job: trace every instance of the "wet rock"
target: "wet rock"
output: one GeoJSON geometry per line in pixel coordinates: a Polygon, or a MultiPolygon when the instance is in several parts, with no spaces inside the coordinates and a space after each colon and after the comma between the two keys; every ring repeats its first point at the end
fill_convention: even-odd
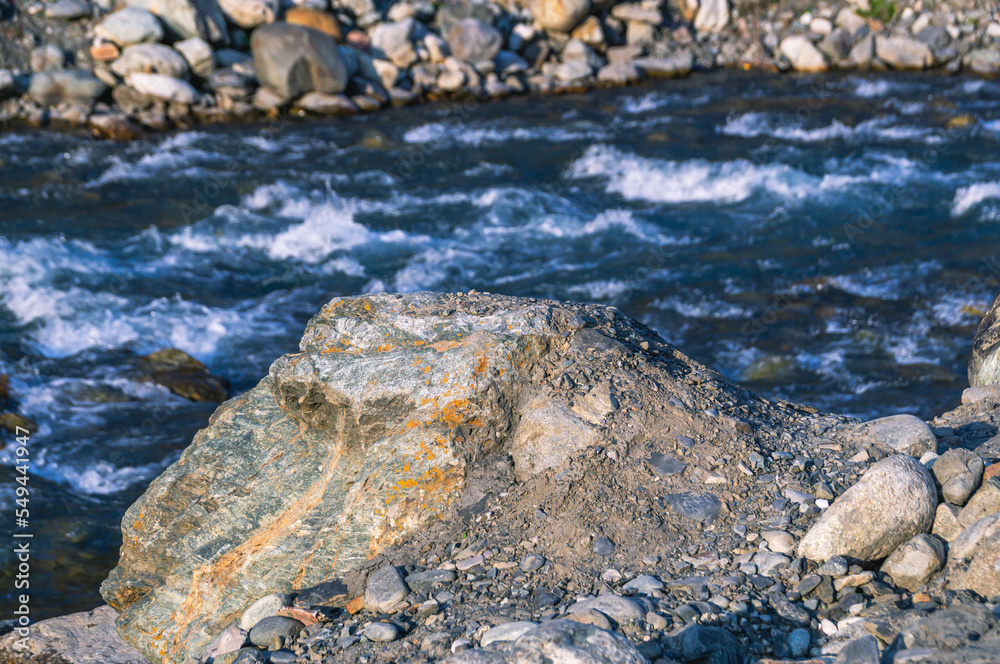
{"type": "Polygon", "coordinates": [[[150,11],[137,7],[125,7],[120,10],[109,15],[94,28],[95,35],[111,41],[119,46],[124,47],[145,42],[159,42],[164,36],[161,23],[150,11]]]}
{"type": "Polygon", "coordinates": [[[914,458],[907,456],[891,456],[872,466],[862,477],[860,481],[842,494],[823,514],[802,539],[798,548],[799,555],[816,561],[825,561],[834,556],[841,555],[870,561],[885,558],[900,545],[919,534],[928,532],[933,524],[937,502],[937,491],[930,473],[914,458]]]}
{"type": "Polygon", "coordinates": [[[590,10],[592,0],[532,0],[531,5],[532,16],[544,29],[558,32],[569,33],[586,17],[590,10]]]}
{"type": "MultiPolygon", "coordinates": [[[[228,398],[228,380],[210,374],[206,366],[186,353],[178,349],[171,348],[155,352],[139,359],[138,367],[143,373],[144,378],[164,387],[174,394],[193,401],[221,402],[228,398]]],[[[148,90],[169,92],[175,83],[167,80],[161,89],[161,81],[154,79],[149,82],[148,90]]],[[[190,94],[191,90],[187,90],[182,94],[190,94]]]]}
{"type": "Polygon", "coordinates": [[[452,55],[461,60],[472,63],[491,61],[497,56],[503,46],[503,39],[501,34],[490,24],[476,18],[467,18],[458,22],[446,33],[445,38],[452,55]]]}
{"type": "Polygon", "coordinates": [[[261,83],[283,97],[294,98],[312,91],[328,94],[341,93],[346,88],[348,76],[345,62],[338,49],[335,41],[328,35],[313,29],[285,23],[274,23],[259,27],[252,34],[251,45],[256,71],[261,83]]]}
{"type": "Polygon", "coordinates": [[[364,596],[364,605],[367,610],[374,612],[389,612],[398,606],[406,597],[410,591],[401,572],[396,567],[384,567],[370,574],[367,583],[364,596]]]}
{"type": "Polygon", "coordinates": [[[251,29],[275,21],[277,13],[277,2],[273,0],[218,0],[219,6],[223,14],[233,23],[245,29],[251,29]]]}
{"type": "Polygon", "coordinates": [[[290,24],[311,28],[328,35],[339,43],[344,41],[343,30],[336,18],[329,13],[305,7],[292,7],[284,14],[284,21],[290,24]]]}
{"type": "Polygon", "coordinates": [[[646,75],[655,78],[671,78],[685,76],[690,72],[694,64],[694,57],[692,52],[686,49],[681,49],[667,56],[647,56],[636,58],[631,63],[646,75]]]}
{"type": "Polygon", "coordinates": [[[256,601],[247,608],[242,615],[238,624],[239,628],[244,630],[249,631],[260,621],[265,618],[278,615],[279,610],[284,607],[291,605],[292,599],[290,595],[282,593],[272,593],[261,598],[256,601]]]}
{"type": "Polygon", "coordinates": [[[20,642],[24,636],[16,631],[0,636],[0,664],[22,664],[26,662],[61,662],[97,664],[149,664],[140,652],[121,639],[115,628],[116,613],[111,607],[101,606],[91,611],[76,613],[41,621],[32,624],[23,642],[26,647],[22,652],[20,642]]]}
{"type": "Polygon", "coordinates": [[[144,43],[126,47],[119,58],[111,65],[111,70],[122,79],[133,73],[156,73],[175,78],[186,78],[188,74],[188,66],[183,56],[172,48],[160,44],[144,43]]]}
{"type": "Polygon", "coordinates": [[[826,60],[822,52],[814,46],[808,38],[802,35],[793,35],[782,39],[779,48],[780,52],[786,57],[793,68],[798,71],[809,72],[825,71],[828,67],[826,60]]]}
{"type": "Polygon", "coordinates": [[[941,486],[942,495],[947,503],[960,506],[966,503],[979,486],[985,466],[984,460],[979,455],[972,451],[963,449],[953,449],[946,452],[935,460],[931,470],[937,481],[941,486]]]}
{"type": "Polygon", "coordinates": [[[914,591],[924,585],[946,563],[945,542],[933,535],[920,534],[897,548],[883,563],[881,571],[889,575],[895,585],[914,591]]]}
{"type": "Polygon", "coordinates": [[[937,440],[932,430],[923,420],[911,415],[901,414],[878,419],[868,422],[863,425],[864,434],[877,446],[891,453],[908,455],[919,458],[928,452],[935,452],[937,447],[937,440]]]}
{"type": "Polygon", "coordinates": [[[933,65],[934,57],[930,47],[918,40],[909,37],[895,36],[888,37],[879,35],[875,37],[875,53],[879,59],[896,69],[925,69],[933,65]]]}
{"type": "Polygon", "coordinates": [[[289,642],[296,638],[305,625],[295,619],[279,616],[269,616],[258,621],[249,632],[249,639],[255,645],[261,648],[268,648],[274,638],[279,637],[289,642]]]}
{"type": "Polygon", "coordinates": [[[145,9],[158,17],[164,28],[167,35],[173,39],[180,40],[198,36],[212,44],[225,44],[229,42],[229,35],[224,16],[215,0],[133,0],[126,0],[126,6],[145,9]]]}
{"type": "Polygon", "coordinates": [[[83,105],[90,105],[103,94],[107,86],[88,71],[76,69],[38,72],[32,76],[28,88],[28,96],[41,106],[55,106],[60,104],[83,105]]]}
{"type": "Polygon", "coordinates": [[[728,0],[702,0],[694,20],[694,29],[700,33],[714,34],[718,33],[725,29],[729,22],[729,5],[728,0]]]}

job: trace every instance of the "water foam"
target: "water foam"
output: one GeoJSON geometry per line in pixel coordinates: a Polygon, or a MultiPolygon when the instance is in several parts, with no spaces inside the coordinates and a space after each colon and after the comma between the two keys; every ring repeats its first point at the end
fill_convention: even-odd
{"type": "Polygon", "coordinates": [[[956,192],[951,207],[951,217],[957,217],[962,216],[985,201],[993,199],[1000,199],[1000,182],[977,183],[959,188],[956,192]]]}

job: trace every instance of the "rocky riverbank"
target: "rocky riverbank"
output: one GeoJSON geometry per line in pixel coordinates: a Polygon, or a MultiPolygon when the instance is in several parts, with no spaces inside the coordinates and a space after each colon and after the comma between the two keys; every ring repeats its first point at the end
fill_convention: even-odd
{"type": "Polygon", "coordinates": [[[424,100],[497,98],[527,92],[556,93],[630,84],[649,77],[677,77],[695,70],[721,67],[812,72],[834,69],[940,69],[991,75],[1000,73],[1000,19],[993,4],[980,0],[923,1],[853,0],[846,2],[687,0],[616,2],[609,0],[541,0],[376,2],[369,0],[58,0],[13,0],[0,15],[0,125],[86,126],[100,136],[131,139],[147,129],[160,130],[202,123],[246,121],[281,115],[351,115],[424,100]]]}
{"type": "MultiPolygon", "coordinates": [[[[480,664],[527,662],[734,663],[777,659],[845,663],[1000,662],[1000,386],[986,384],[965,390],[961,406],[929,423],[905,414],[864,423],[754,396],[611,308],[482,295],[415,294],[336,298],[309,323],[298,353],[279,358],[257,388],[224,404],[185,452],[124,516],[122,560],[102,588],[126,644],[109,633],[110,611],[44,622],[28,640],[28,655],[14,653],[15,632],[0,640],[0,662],[98,661],[219,664],[353,662],[480,664]]],[[[991,344],[976,342],[972,382],[987,383],[976,368],[993,363],[991,344]]],[[[996,335],[995,315],[988,315],[977,340],[996,335]]]]}

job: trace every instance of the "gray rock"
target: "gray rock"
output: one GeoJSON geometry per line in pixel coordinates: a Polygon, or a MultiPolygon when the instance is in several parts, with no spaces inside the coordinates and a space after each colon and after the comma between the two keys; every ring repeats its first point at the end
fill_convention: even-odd
{"type": "Polygon", "coordinates": [[[445,35],[445,39],[452,54],[461,60],[472,63],[491,61],[497,56],[503,46],[503,37],[492,25],[481,20],[473,18],[466,18],[456,23],[445,35]]]}
{"type": "Polygon", "coordinates": [[[636,67],[646,75],[655,78],[673,78],[687,75],[692,69],[694,62],[694,55],[690,50],[682,49],[664,57],[654,56],[639,57],[632,60],[632,65],[636,67]]]}
{"type": "Polygon", "coordinates": [[[823,576],[839,577],[848,574],[849,569],[849,565],[846,559],[842,556],[838,555],[827,560],[817,569],[816,574],[823,576]]]}
{"type": "Polygon", "coordinates": [[[598,70],[597,75],[597,79],[602,82],[615,85],[623,85],[637,81],[642,78],[642,74],[636,65],[630,62],[613,62],[598,70]]]}
{"type": "Polygon", "coordinates": [[[952,544],[949,551],[948,580],[949,588],[971,590],[987,598],[991,598],[1000,595],[1000,567],[997,562],[1000,558],[1000,511],[981,520],[965,530],[952,544]]]}
{"type": "Polygon", "coordinates": [[[181,54],[194,74],[203,79],[208,79],[215,70],[215,57],[210,45],[204,40],[198,37],[193,37],[173,44],[174,50],[181,54]]]}
{"type": "Polygon", "coordinates": [[[842,494],[823,514],[800,541],[798,548],[799,556],[822,562],[839,555],[870,561],[885,558],[901,544],[919,534],[930,531],[933,524],[937,502],[937,491],[930,473],[915,458],[908,456],[891,456],[873,465],[862,477],[860,481],[842,494]]]}
{"type": "Polygon", "coordinates": [[[875,36],[875,53],[879,59],[896,69],[926,69],[934,64],[934,57],[930,47],[918,40],[903,36],[893,36],[889,37],[879,35],[875,36]]]}
{"type": "Polygon", "coordinates": [[[43,106],[55,106],[60,104],[83,105],[90,105],[103,94],[107,86],[88,71],[74,69],[72,70],[57,70],[40,72],[33,75],[29,83],[28,94],[32,100],[43,106]]]}
{"type": "Polygon", "coordinates": [[[521,635],[508,649],[511,654],[510,662],[535,661],[568,662],[574,661],[611,662],[618,664],[647,664],[646,660],[629,640],[617,634],[570,620],[552,620],[521,635]]]}
{"type": "Polygon", "coordinates": [[[848,57],[853,43],[850,33],[845,28],[837,28],[823,38],[816,46],[829,58],[835,61],[844,59],[848,57]]]}
{"type": "Polygon", "coordinates": [[[730,16],[728,0],[703,0],[700,4],[693,24],[696,31],[703,33],[712,34],[721,32],[728,25],[730,16]]]}
{"type": "Polygon", "coordinates": [[[398,568],[389,566],[382,568],[371,573],[368,578],[364,595],[364,605],[367,610],[374,612],[389,612],[404,600],[411,591],[398,568]]]}
{"type": "Polygon", "coordinates": [[[768,548],[772,551],[779,554],[786,554],[794,551],[795,547],[795,542],[794,537],[786,531],[778,530],[766,530],[761,533],[763,538],[768,544],[768,548]]]}
{"type": "Polygon", "coordinates": [[[45,6],[45,14],[47,18],[68,20],[72,20],[91,16],[93,12],[91,4],[85,0],[57,0],[45,6]]]}
{"type": "Polygon", "coordinates": [[[165,30],[166,36],[176,40],[200,37],[211,44],[227,44],[230,40],[225,18],[216,0],[126,0],[126,6],[145,9],[158,17],[165,30]]]}
{"type": "Polygon", "coordinates": [[[484,648],[493,643],[498,642],[509,642],[514,641],[524,634],[536,627],[537,623],[528,621],[505,622],[490,628],[483,636],[480,643],[484,648]]]}
{"type": "Polygon", "coordinates": [[[130,86],[143,95],[166,101],[190,105],[198,102],[200,95],[190,83],[167,75],[150,73],[132,73],[127,76],[126,81],[130,86]]]}
{"type": "Polygon", "coordinates": [[[305,625],[299,621],[291,618],[279,616],[271,616],[264,618],[257,622],[249,632],[249,639],[255,645],[261,648],[267,648],[275,637],[280,637],[289,642],[296,638],[305,625]]]}
{"type": "Polygon", "coordinates": [[[1000,476],[994,476],[985,481],[980,488],[968,501],[959,514],[958,521],[962,526],[967,527],[987,516],[1000,512],[1000,476]]]}
{"type": "Polygon", "coordinates": [[[519,566],[524,571],[534,571],[541,568],[545,564],[546,560],[544,557],[538,554],[527,554],[521,561],[519,566]]]}
{"type": "Polygon", "coordinates": [[[612,593],[607,593],[592,599],[579,601],[569,607],[568,611],[572,614],[592,610],[598,611],[621,623],[642,620],[646,612],[634,601],[612,593]]]}
{"type": "Polygon", "coordinates": [[[590,12],[591,0],[531,0],[531,15],[544,29],[557,32],[568,33],[574,29],[590,12]]]}
{"type": "Polygon", "coordinates": [[[615,554],[616,548],[615,544],[610,539],[605,536],[598,536],[593,544],[593,551],[598,555],[607,557],[615,554]]]}
{"type": "Polygon", "coordinates": [[[0,100],[2,100],[15,95],[18,93],[17,86],[17,82],[12,72],[8,69],[0,68],[0,100]]]}
{"type": "Polygon", "coordinates": [[[684,662],[693,660],[706,664],[741,664],[744,650],[737,640],[725,629],[695,624],[691,624],[670,633],[662,639],[666,655],[684,662]]]}
{"type": "Polygon", "coordinates": [[[992,385],[1000,385],[1000,296],[998,296],[985,315],[978,328],[973,343],[973,348],[968,367],[968,378],[971,386],[976,387],[992,385]]]}
{"type": "Polygon", "coordinates": [[[935,452],[937,447],[937,440],[932,430],[923,420],[911,415],[901,414],[878,419],[865,423],[864,428],[865,435],[879,447],[891,453],[910,455],[919,458],[927,452],[935,452]]]}
{"type": "Polygon", "coordinates": [[[867,68],[872,64],[875,55],[874,46],[874,35],[868,34],[859,40],[851,49],[847,58],[848,62],[853,63],[856,67],[867,68]]]}
{"type": "Polygon", "coordinates": [[[382,23],[375,27],[371,34],[371,44],[374,56],[383,59],[392,60],[392,54],[402,48],[411,47],[414,39],[423,36],[424,28],[414,18],[409,17],[399,21],[391,21],[382,23]]]}
{"type": "Polygon", "coordinates": [[[879,664],[881,660],[879,650],[879,644],[875,637],[870,635],[866,635],[854,639],[848,642],[840,651],[834,660],[834,664],[879,664]]]}
{"type": "Polygon", "coordinates": [[[561,81],[568,82],[576,82],[584,80],[590,77],[593,73],[593,69],[587,61],[582,59],[574,59],[559,64],[555,70],[555,77],[561,81]]]}
{"type": "Polygon", "coordinates": [[[947,542],[952,542],[963,532],[963,526],[959,523],[958,518],[961,509],[957,506],[946,503],[940,503],[937,508],[934,523],[932,527],[932,533],[947,542]]]}
{"type": "Polygon", "coordinates": [[[268,617],[276,616],[281,608],[291,605],[292,599],[290,595],[283,593],[273,593],[260,598],[252,603],[243,613],[239,621],[238,625],[240,629],[249,631],[261,620],[268,617]]]}
{"type": "Polygon", "coordinates": [[[650,595],[657,591],[661,591],[665,587],[662,581],[655,577],[650,575],[640,575],[625,584],[622,588],[624,592],[650,595]]]}
{"type": "Polygon", "coordinates": [[[805,627],[809,625],[810,621],[810,615],[806,610],[790,601],[784,593],[780,592],[772,592],[768,594],[769,604],[781,619],[789,623],[798,627],[805,627]]]}
{"type": "Polygon", "coordinates": [[[963,449],[953,449],[946,452],[935,460],[931,470],[940,486],[945,502],[960,506],[965,504],[976,490],[981,482],[985,465],[984,460],[979,455],[972,451],[963,449]]]}
{"type": "Polygon", "coordinates": [[[342,116],[358,114],[359,110],[350,98],[342,94],[328,94],[317,92],[308,92],[296,101],[295,107],[317,114],[342,116]]]}
{"type": "Polygon", "coordinates": [[[710,524],[714,522],[721,509],[721,501],[713,494],[708,493],[702,494],[696,494],[689,492],[675,494],[666,494],[664,498],[670,507],[675,511],[691,519],[705,522],[710,524]]]}
{"type": "Polygon", "coordinates": [[[791,563],[791,559],[787,556],[772,552],[762,551],[754,556],[753,561],[757,568],[758,574],[769,577],[773,576],[775,571],[787,567],[791,563]]]}
{"type": "Polygon", "coordinates": [[[983,401],[1000,402],[1000,385],[984,385],[986,386],[971,387],[964,390],[962,394],[962,404],[968,404],[977,403],[983,401]]]}
{"type": "Polygon", "coordinates": [[[811,642],[811,636],[809,631],[804,628],[797,628],[788,634],[787,642],[791,657],[796,659],[804,657],[809,653],[809,649],[811,642]]]}
{"type": "Polygon", "coordinates": [[[121,78],[126,78],[129,74],[138,73],[154,73],[181,79],[188,77],[189,69],[187,63],[182,55],[170,47],[161,44],[143,43],[126,47],[119,58],[114,61],[111,66],[112,71],[121,78]]]}
{"type": "Polygon", "coordinates": [[[248,641],[248,631],[235,625],[230,625],[216,636],[208,645],[200,655],[199,659],[206,662],[219,655],[230,652],[236,651],[244,647],[248,641]]]}
{"type": "Polygon", "coordinates": [[[341,93],[347,86],[347,67],[335,41],[329,35],[303,26],[279,23],[262,26],[254,31],[251,40],[251,48],[258,77],[262,84],[284,97],[295,98],[312,91],[329,94],[341,93]]]}
{"type": "Polygon", "coordinates": [[[930,647],[951,651],[963,646],[985,634],[997,623],[997,617],[987,607],[979,605],[957,605],[947,609],[936,611],[903,630],[901,640],[906,648],[930,647]]]}
{"type": "Polygon", "coordinates": [[[0,636],[0,660],[7,654],[17,653],[17,662],[64,662],[72,664],[148,664],[146,658],[137,650],[121,639],[115,628],[116,613],[110,606],[102,606],[90,611],[71,614],[33,623],[25,634],[16,631],[0,636]]]}
{"type": "Polygon", "coordinates": [[[914,591],[921,587],[940,569],[944,566],[946,554],[944,541],[934,535],[920,534],[897,548],[885,561],[881,567],[881,571],[889,575],[897,586],[914,591]]]}
{"type": "Polygon", "coordinates": [[[62,69],[65,65],[66,57],[62,49],[52,44],[49,44],[33,50],[31,53],[30,60],[32,71],[37,72],[62,69]]]}
{"type": "Polygon", "coordinates": [[[294,601],[294,606],[298,607],[309,608],[320,606],[333,606],[337,603],[346,604],[349,590],[346,584],[340,579],[333,579],[301,590],[294,601]]]}
{"type": "Polygon", "coordinates": [[[164,33],[160,22],[155,15],[148,11],[139,7],[124,7],[103,19],[94,29],[95,35],[113,42],[122,47],[145,42],[157,42],[163,39],[164,33]]]}
{"type": "Polygon", "coordinates": [[[376,642],[390,642],[396,640],[399,634],[398,628],[394,624],[379,622],[369,624],[365,629],[365,636],[370,640],[376,642]]]}
{"type": "Polygon", "coordinates": [[[223,14],[234,24],[245,29],[252,29],[262,25],[274,22],[278,12],[278,0],[218,0],[219,7],[223,14]]]}
{"type": "Polygon", "coordinates": [[[995,48],[980,48],[971,50],[963,56],[962,63],[964,67],[978,74],[985,75],[994,75],[1000,73],[1000,51],[995,48]]]}
{"type": "Polygon", "coordinates": [[[405,577],[405,582],[412,592],[420,593],[424,593],[431,589],[435,584],[448,584],[456,580],[457,576],[454,571],[446,570],[436,569],[412,574],[405,577]]]}
{"type": "Polygon", "coordinates": [[[780,43],[779,50],[785,56],[795,71],[812,72],[825,71],[828,67],[825,56],[805,35],[793,35],[784,38],[780,43]]]}
{"type": "Polygon", "coordinates": [[[647,467],[656,475],[662,477],[684,473],[683,472],[688,464],[679,461],[674,457],[657,452],[653,452],[646,460],[647,467]]]}

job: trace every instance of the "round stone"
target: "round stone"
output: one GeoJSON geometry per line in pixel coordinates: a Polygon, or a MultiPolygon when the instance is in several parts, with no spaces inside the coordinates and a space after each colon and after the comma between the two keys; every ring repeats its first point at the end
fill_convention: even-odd
{"type": "Polygon", "coordinates": [[[290,618],[278,616],[271,616],[262,619],[250,630],[249,637],[252,643],[261,648],[266,648],[270,646],[272,639],[279,636],[284,638],[286,644],[295,639],[304,626],[300,621],[290,618]]]}
{"type": "Polygon", "coordinates": [[[390,642],[395,640],[398,636],[398,628],[392,624],[380,622],[370,624],[366,628],[364,634],[369,640],[376,642],[390,642]]]}

